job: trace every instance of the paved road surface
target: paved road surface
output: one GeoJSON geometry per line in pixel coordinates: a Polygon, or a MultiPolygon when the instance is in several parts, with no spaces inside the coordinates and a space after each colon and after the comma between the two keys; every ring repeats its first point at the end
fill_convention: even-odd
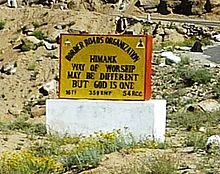
{"type": "Polygon", "coordinates": [[[151,18],[154,22],[154,20],[157,21],[168,21],[173,22],[186,23],[190,23],[203,25],[212,26],[220,26],[220,21],[203,20],[199,20],[185,19],[184,19],[169,18],[169,19],[167,18],[153,17],[151,18]]]}

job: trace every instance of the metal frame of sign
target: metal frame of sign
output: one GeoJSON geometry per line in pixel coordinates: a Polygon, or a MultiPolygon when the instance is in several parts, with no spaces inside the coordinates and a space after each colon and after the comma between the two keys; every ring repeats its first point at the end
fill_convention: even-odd
{"type": "Polygon", "coordinates": [[[84,99],[107,100],[134,100],[138,101],[149,100],[151,97],[151,70],[152,48],[152,36],[148,35],[97,35],[87,34],[83,35],[77,34],[61,34],[60,43],[59,93],[59,98],[72,99],[84,99]],[[144,46],[142,51],[140,50],[139,45],[135,48],[131,46],[125,50],[125,45],[118,50],[106,41],[113,39],[123,44],[126,44],[124,40],[128,41],[130,45],[134,45],[133,41],[141,40],[140,43],[144,40],[144,46]],[[106,55],[101,55],[99,50],[108,50],[106,55]],[[122,52],[126,52],[127,55],[122,58],[116,56],[126,54],[122,52]],[[144,56],[139,57],[138,58],[139,53],[144,56]],[[103,79],[101,78],[113,78],[111,79],[103,79]],[[76,57],[81,54],[80,58],[76,57]],[[130,39],[133,39],[131,44],[130,39]],[[104,45],[100,46],[101,42],[104,45]],[[143,57],[145,60],[140,60],[143,57]],[[99,71],[96,71],[98,66],[99,71]],[[89,40],[94,38],[96,40],[89,40]],[[109,46],[111,50],[107,49],[109,46]],[[80,61],[77,59],[84,59],[80,61]],[[95,47],[90,46],[93,44],[95,47]],[[130,58],[127,58],[129,54],[130,58]],[[131,62],[131,61],[133,61],[133,66],[131,62]]]}

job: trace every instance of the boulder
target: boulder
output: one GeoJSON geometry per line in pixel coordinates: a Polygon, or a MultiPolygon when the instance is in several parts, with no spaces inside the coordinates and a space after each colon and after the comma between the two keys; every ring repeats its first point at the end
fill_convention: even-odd
{"type": "Polygon", "coordinates": [[[12,107],[8,109],[8,114],[10,114],[14,116],[19,116],[22,112],[22,110],[17,108],[18,107],[12,107]]]}
{"type": "Polygon", "coordinates": [[[181,0],[181,3],[179,0],[177,4],[176,2],[173,10],[174,13],[178,14],[191,15],[192,13],[192,7],[193,3],[192,5],[192,0],[181,0]]]}
{"type": "Polygon", "coordinates": [[[215,100],[212,99],[208,99],[203,101],[199,103],[198,104],[198,105],[203,111],[208,112],[220,111],[220,104],[215,100]]]}
{"type": "Polygon", "coordinates": [[[47,50],[53,50],[57,48],[57,45],[56,44],[52,44],[46,41],[44,41],[44,45],[47,50]]]}
{"type": "Polygon", "coordinates": [[[15,73],[17,69],[17,63],[13,61],[13,62],[8,63],[2,66],[0,70],[1,73],[4,73],[8,75],[12,74],[16,74],[15,73]]]}
{"type": "Polygon", "coordinates": [[[210,99],[206,99],[208,100],[205,100],[199,103],[195,104],[190,104],[186,105],[183,111],[196,112],[196,111],[205,112],[211,112],[220,111],[220,105],[216,100],[210,99]]]}
{"type": "Polygon", "coordinates": [[[31,116],[32,118],[39,117],[43,115],[45,115],[46,111],[46,108],[43,106],[39,106],[37,105],[31,108],[31,116]]]}
{"type": "Polygon", "coordinates": [[[17,8],[17,0],[8,0],[8,7],[17,8]]]}
{"type": "Polygon", "coordinates": [[[27,41],[37,45],[41,43],[41,40],[38,39],[34,36],[27,36],[26,39],[27,41]]]}
{"type": "Polygon", "coordinates": [[[116,17],[115,21],[116,25],[116,33],[123,33],[127,28],[128,23],[126,18],[122,17],[116,17]]]}
{"type": "Polygon", "coordinates": [[[203,52],[202,48],[202,44],[200,40],[196,40],[192,47],[190,51],[193,52],[203,52]]]}
{"type": "Polygon", "coordinates": [[[6,3],[8,1],[6,0],[0,0],[0,5],[6,3]]]}
{"type": "Polygon", "coordinates": [[[35,28],[33,24],[28,24],[30,25],[24,25],[26,26],[22,27],[22,30],[23,34],[32,35],[32,34],[35,30],[35,28]]]}
{"type": "Polygon", "coordinates": [[[167,60],[172,62],[173,63],[177,63],[177,64],[181,62],[181,58],[173,54],[172,52],[168,51],[167,52],[163,52],[162,51],[161,56],[166,58],[167,60]]]}
{"type": "Polygon", "coordinates": [[[157,12],[164,15],[167,15],[171,13],[168,9],[168,2],[167,1],[169,0],[160,0],[160,2],[157,7],[157,12]]]}
{"type": "Polygon", "coordinates": [[[164,39],[166,41],[170,41],[173,40],[171,41],[175,43],[178,42],[183,42],[185,39],[183,35],[179,33],[178,33],[176,29],[164,29],[165,36],[164,39]]]}
{"type": "Polygon", "coordinates": [[[55,30],[55,28],[53,32],[52,30],[52,32],[48,34],[48,37],[44,39],[46,41],[50,43],[59,43],[60,35],[60,33],[67,33],[63,30],[55,30]]]}
{"type": "Polygon", "coordinates": [[[206,144],[206,151],[209,152],[212,148],[216,148],[217,147],[220,151],[220,136],[218,135],[213,135],[209,137],[208,138],[206,144]]]}
{"type": "Polygon", "coordinates": [[[220,34],[216,35],[213,36],[213,37],[215,41],[220,42],[220,34]]]}
{"type": "Polygon", "coordinates": [[[57,81],[55,80],[51,80],[51,81],[45,84],[41,87],[40,86],[39,92],[45,96],[49,95],[50,92],[56,92],[57,86],[57,81]]]}

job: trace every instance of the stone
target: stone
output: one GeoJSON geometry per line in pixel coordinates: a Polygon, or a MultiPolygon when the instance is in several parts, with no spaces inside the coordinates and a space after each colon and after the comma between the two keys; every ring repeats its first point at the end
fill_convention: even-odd
{"type": "Polygon", "coordinates": [[[171,13],[168,9],[168,4],[167,0],[160,0],[160,2],[157,7],[157,12],[164,15],[167,15],[171,13]]]}
{"type": "Polygon", "coordinates": [[[15,73],[17,69],[17,63],[13,61],[14,62],[11,62],[2,66],[0,72],[3,73],[7,74],[8,75],[15,74],[15,73]]]}
{"type": "Polygon", "coordinates": [[[170,61],[174,63],[178,63],[177,64],[181,62],[181,58],[175,55],[171,52],[167,51],[168,52],[163,52],[162,51],[161,56],[164,57],[170,61]]]}
{"type": "Polygon", "coordinates": [[[46,41],[44,41],[44,45],[47,50],[53,50],[57,48],[57,45],[56,44],[52,44],[46,41]]]}
{"type": "Polygon", "coordinates": [[[203,133],[207,132],[208,129],[205,127],[200,127],[199,130],[201,132],[205,132],[203,133]]]}
{"type": "Polygon", "coordinates": [[[66,28],[66,24],[64,23],[62,24],[61,22],[59,25],[58,23],[55,27],[56,29],[61,30],[66,28]]]}
{"type": "Polygon", "coordinates": [[[220,67],[216,64],[211,62],[212,63],[206,63],[205,62],[204,67],[216,68],[218,68],[220,67]]]}
{"type": "Polygon", "coordinates": [[[23,111],[15,107],[10,107],[12,108],[8,109],[8,113],[14,116],[19,116],[21,113],[23,111]]]}
{"type": "Polygon", "coordinates": [[[32,42],[32,43],[37,45],[40,44],[41,40],[38,39],[34,36],[27,36],[26,39],[27,41],[32,42]]]}
{"type": "Polygon", "coordinates": [[[17,8],[17,1],[15,0],[8,0],[8,6],[13,8],[17,8]]]}
{"type": "Polygon", "coordinates": [[[8,1],[6,0],[0,0],[0,5],[6,3],[8,1]]]}
{"type": "Polygon", "coordinates": [[[64,10],[68,9],[67,4],[63,3],[58,6],[60,6],[60,10],[64,10]]]}
{"type": "Polygon", "coordinates": [[[213,36],[213,37],[215,41],[220,42],[220,34],[216,35],[213,36]]]}
{"type": "Polygon", "coordinates": [[[46,56],[47,57],[51,58],[52,59],[58,59],[59,58],[57,50],[53,50],[49,52],[48,52],[46,56]]]}
{"type": "Polygon", "coordinates": [[[202,44],[201,41],[197,40],[196,40],[192,47],[190,51],[193,52],[203,52],[202,48],[202,44]]]}
{"type": "Polygon", "coordinates": [[[32,118],[39,117],[46,114],[46,107],[35,105],[37,106],[32,107],[31,110],[31,116],[32,118]]]}
{"type": "Polygon", "coordinates": [[[190,112],[202,111],[202,109],[197,106],[199,105],[195,104],[187,104],[183,110],[183,112],[189,111],[190,112]]]}
{"type": "Polygon", "coordinates": [[[198,105],[203,111],[208,112],[220,111],[220,105],[216,100],[212,99],[208,99],[203,101],[199,103],[198,104],[198,105]]]}
{"type": "Polygon", "coordinates": [[[171,41],[175,43],[178,42],[183,42],[185,39],[183,35],[179,33],[174,29],[164,29],[165,36],[164,40],[166,41],[170,41],[173,40],[171,41]]]}
{"type": "Polygon", "coordinates": [[[128,1],[124,0],[119,0],[118,7],[119,5],[119,10],[120,12],[124,12],[127,8],[128,4],[128,1]]]}
{"type": "Polygon", "coordinates": [[[126,18],[120,17],[116,17],[115,21],[116,25],[116,33],[123,33],[127,28],[128,23],[126,18]]]}
{"type": "Polygon", "coordinates": [[[206,144],[206,150],[209,151],[213,148],[217,147],[218,148],[220,149],[220,136],[218,135],[213,135],[209,137],[208,138],[206,144]]]}
{"type": "Polygon", "coordinates": [[[41,87],[40,86],[39,92],[43,94],[45,96],[49,95],[50,92],[56,92],[57,86],[57,81],[55,80],[51,80],[51,81],[45,84],[41,87]]]}
{"type": "Polygon", "coordinates": [[[189,147],[181,147],[179,151],[178,149],[178,152],[183,153],[192,153],[196,150],[193,149],[195,148],[191,146],[189,147]]]}
{"type": "Polygon", "coordinates": [[[190,51],[191,48],[186,46],[175,46],[176,51],[177,50],[184,51],[190,51]]]}
{"type": "Polygon", "coordinates": [[[23,34],[25,34],[30,35],[34,32],[35,28],[33,24],[28,24],[30,25],[25,25],[22,29],[23,34]]]}

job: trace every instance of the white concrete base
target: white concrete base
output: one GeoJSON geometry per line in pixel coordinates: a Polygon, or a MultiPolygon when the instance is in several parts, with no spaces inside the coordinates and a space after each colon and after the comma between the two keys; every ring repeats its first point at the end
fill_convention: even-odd
{"type": "Polygon", "coordinates": [[[159,141],[163,143],[165,136],[166,114],[166,100],[135,101],[115,101],[93,100],[79,100],[57,99],[50,99],[46,101],[46,122],[48,131],[55,131],[61,134],[69,134],[70,136],[77,135],[90,135],[100,131],[109,132],[120,129],[123,130],[126,128],[138,140],[149,138],[154,138],[159,141]]]}

